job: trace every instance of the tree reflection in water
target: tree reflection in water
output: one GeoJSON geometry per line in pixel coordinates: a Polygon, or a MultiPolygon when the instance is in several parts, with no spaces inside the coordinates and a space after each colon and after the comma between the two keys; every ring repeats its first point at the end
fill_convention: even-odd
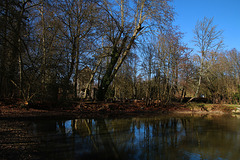
{"type": "Polygon", "coordinates": [[[179,117],[155,116],[157,117],[138,118],[134,117],[130,118],[114,119],[77,119],[65,121],[36,122],[33,124],[37,126],[35,132],[41,139],[41,145],[39,150],[43,158],[52,159],[177,159],[240,159],[240,120],[232,117],[213,117],[209,116],[205,117],[179,117]]]}

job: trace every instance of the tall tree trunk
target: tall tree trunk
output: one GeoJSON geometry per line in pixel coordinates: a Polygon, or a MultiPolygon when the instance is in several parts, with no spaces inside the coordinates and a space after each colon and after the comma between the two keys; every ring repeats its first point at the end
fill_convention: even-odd
{"type": "Polygon", "coordinates": [[[64,84],[63,91],[63,99],[67,99],[67,92],[69,89],[69,84],[70,86],[69,82],[74,70],[76,55],[76,38],[74,38],[72,44],[71,58],[70,67],[68,72],[64,79],[64,83],[63,86],[64,84]]]}
{"type": "Polygon", "coordinates": [[[41,72],[41,93],[42,95],[41,96],[43,101],[46,97],[46,47],[45,42],[46,30],[45,25],[44,8],[44,1],[42,0],[41,3],[41,7],[40,12],[41,16],[42,30],[42,40],[41,38],[42,44],[42,55],[43,53],[42,57],[41,72]]]}
{"type": "MultiPolygon", "coordinates": [[[[20,51],[18,56],[19,70],[19,96],[21,96],[22,90],[22,62],[21,57],[21,53],[20,51]]],[[[18,41],[19,43],[19,47],[20,45],[20,37],[18,41]]]]}
{"type": "Polygon", "coordinates": [[[1,50],[0,55],[1,66],[0,71],[1,76],[0,77],[0,97],[6,97],[7,93],[8,84],[7,81],[7,66],[6,68],[7,62],[7,44],[7,39],[8,23],[8,15],[7,17],[9,10],[8,1],[5,1],[5,13],[4,19],[5,23],[2,25],[4,25],[3,34],[3,41],[1,50]]]}
{"type": "Polygon", "coordinates": [[[187,103],[191,102],[194,98],[196,98],[199,92],[202,78],[203,70],[203,61],[204,63],[203,58],[204,53],[202,51],[201,65],[199,74],[199,78],[196,91],[194,95],[187,103]]]}
{"type": "Polygon", "coordinates": [[[74,88],[75,94],[75,98],[77,98],[77,96],[78,92],[77,94],[78,88],[77,89],[78,85],[78,75],[79,69],[78,71],[79,63],[79,40],[77,37],[77,41],[76,44],[77,42],[76,49],[77,47],[76,51],[77,53],[76,54],[76,58],[75,73],[75,78],[74,82],[75,80],[74,88]]]}
{"type": "MultiPolygon", "coordinates": [[[[121,42],[121,45],[118,50],[117,44],[114,44],[112,53],[111,60],[104,75],[97,93],[97,99],[101,101],[105,99],[105,97],[108,88],[116,74],[118,70],[121,66],[127,55],[129,53],[132,46],[136,38],[138,33],[144,28],[141,27],[141,23],[139,23],[134,30],[133,34],[127,46],[127,48],[126,45],[128,38],[127,34],[121,42]],[[124,50],[124,49],[126,46],[126,50],[124,50]]],[[[121,36],[123,32],[122,30],[119,36],[119,41],[121,36]]]]}
{"type": "Polygon", "coordinates": [[[104,75],[99,88],[97,94],[97,99],[100,100],[104,100],[107,90],[113,79],[113,77],[111,76],[115,65],[117,62],[120,55],[120,53],[118,52],[116,47],[114,47],[111,60],[104,75]]]}
{"type": "Polygon", "coordinates": [[[93,81],[94,76],[97,71],[98,68],[101,63],[103,58],[101,58],[98,63],[94,70],[92,71],[91,76],[87,84],[86,85],[84,92],[84,94],[83,98],[85,99],[87,95],[87,91],[91,82],[93,81]]]}
{"type": "MultiPolygon", "coordinates": [[[[12,56],[13,63],[11,63],[12,67],[11,68],[12,70],[10,72],[11,76],[10,81],[15,81],[16,84],[16,81],[19,81],[18,86],[18,97],[25,96],[23,95],[22,94],[22,77],[21,54],[22,50],[21,49],[21,32],[23,28],[22,24],[23,22],[23,15],[25,11],[25,8],[26,2],[24,2],[21,7],[21,11],[20,12],[18,16],[17,14],[17,19],[16,34],[14,40],[14,44],[12,56]],[[19,77],[15,77],[15,75],[19,75],[19,77]]],[[[15,94],[13,88],[13,95],[15,94]]]]}

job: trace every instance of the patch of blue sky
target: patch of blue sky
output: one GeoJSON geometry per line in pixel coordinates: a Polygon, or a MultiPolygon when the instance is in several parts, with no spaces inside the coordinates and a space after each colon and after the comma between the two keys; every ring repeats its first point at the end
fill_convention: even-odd
{"type": "Polygon", "coordinates": [[[192,41],[194,36],[193,31],[198,20],[202,20],[205,17],[212,18],[213,16],[214,20],[213,22],[215,26],[216,24],[218,30],[223,30],[224,46],[225,44],[224,50],[230,50],[236,48],[239,52],[240,50],[240,8],[239,10],[240,4],[240,0],[173,0],[172,3],[175,9],[176,15],[174,24],[180,26],[180,31],[184,33],[183,41],[191,48],[193,48],[195,53],[197,52],[197,49],[192,41]]]}

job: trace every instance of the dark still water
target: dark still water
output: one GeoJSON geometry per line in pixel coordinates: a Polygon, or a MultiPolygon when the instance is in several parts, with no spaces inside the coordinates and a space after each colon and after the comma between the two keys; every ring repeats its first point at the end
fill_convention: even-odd
{"type": "Polygon", "coordinates": [[[236,160],[240,159],[240,118],[236,116],[215,116],[211,115],[203,116],[182,116],[171,115],[165,116],[161,115],[157,116],[148,116],[121,118],[95,119],[49,120],[36,120],[15,122],[7,120],[0,120],[1,126],[1,130],[0,134],[3,139],[1,141],[1,154],[0,159],[88,159],[86,160],[95,159],[148,159],[152,160],[159,159],[178,159],[183,160],[188,159],[193,160],[210,159],[223,159],[236,160]]]}

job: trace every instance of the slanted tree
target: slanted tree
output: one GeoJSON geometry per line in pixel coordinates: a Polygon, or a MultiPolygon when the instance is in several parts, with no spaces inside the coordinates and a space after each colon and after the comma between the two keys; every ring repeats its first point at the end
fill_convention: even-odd
{"type": "Polygon", "coordinates": [[[171,22],[173,18],[173,14],[172,7],[168,4],[169,0],[149,0],[151,1],[141,0],[137,1],[131,0],[130,1],[120,0],[114,1],[106,0],[99,4],[105,11],[105,18],[103,22],[103,26],[106,32],[106,36],[111,44],[111,52],[109,56],[109,62],[107,66],[99,87],[97,94],[97,99],[102,100],[104,99],[109,86],[113,80],[117,72],[128,54],[135,44],[140,35],[149,32],[159,31],[162,26],[167,23],[171,22]]]}

